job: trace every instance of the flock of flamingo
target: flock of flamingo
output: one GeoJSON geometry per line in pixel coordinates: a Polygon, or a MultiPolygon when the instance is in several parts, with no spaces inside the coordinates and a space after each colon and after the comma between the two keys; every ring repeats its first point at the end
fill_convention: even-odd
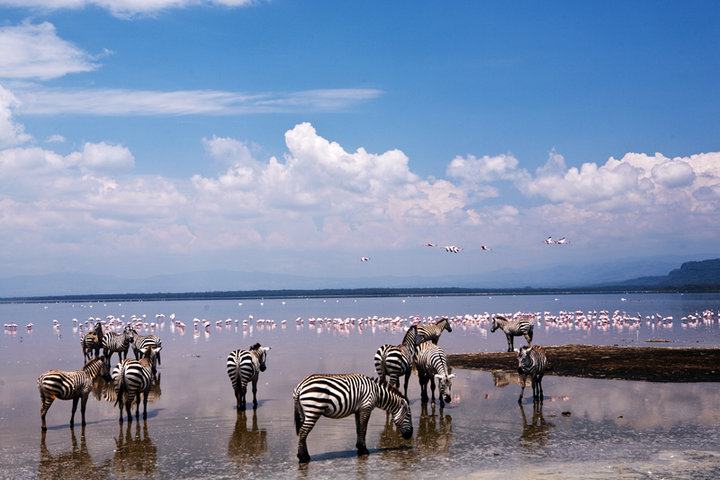
{"type": "MultiPolygon", "coordinates": [[[[459,315],[434,315],[339,317],[310,316],[306,318],[298,317],[293,321],[256,318],[252,315],[245,315],[243,319],[229,317],[213,321],[196,317],[186,320],[192,327],[194,337],[210,336],[212,332],[231,331],[251,334],[255,331],[270,330],[277,328],[285,329],[292,322],[298,330],[306,328],[335,333],[362,333],[367,330],[373,333],[377,330],[403,331],[413,325],[432,325],[444,316],[448,317],[454,328],[479,331],[482,336],[487,336],[493,316],[500,315],[513,320],[524,319],[532,321],[536,328],[545,328],[546,330],[587,331],[594,329],[604,332],[612,329],[620,331],[625,329],[632,330],[644,326],[653,330],[674,328],[677,323],[682,328],[697,328],[701,326],[712,326],[720,315],[711,310],[689,314],[678,319],[658,313],[646,315],[617,310],[566,311],[562,310],[556,313],[548,312],[498,312],[492,314],[488,312],[459,315]]],[[[96,322],[101,322],[106,330],[120,332],[128,324],[138,331],[154,332],[163,331],[168,324],[171,333],[185,335],[186,323],[174,313],[167,315],[160,313],[153,316],[143,315],[118,316],[108,315],[103,318],[90,316],[84,321],[72,318],[72,332],[79,336],[91,331],[96,322]]],[[[15,323],[5,323],[4,332],[12,335],[17,333],[18,327],[15,323]]],[[[59,336],[62,331],[61,322],[54,318],[51,326],[59,336]]],[[[26,327],[27,333],[32,333],[34,326],[30,322],[26,327]]]]}

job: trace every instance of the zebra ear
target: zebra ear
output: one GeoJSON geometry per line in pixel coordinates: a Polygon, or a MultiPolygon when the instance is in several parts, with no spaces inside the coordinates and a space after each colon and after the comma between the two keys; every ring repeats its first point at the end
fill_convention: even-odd
{"type": "Polygon", "coordinates": [[[455,374],[451,374],[446,378],[451,379],[455,377],[455,374]]]}

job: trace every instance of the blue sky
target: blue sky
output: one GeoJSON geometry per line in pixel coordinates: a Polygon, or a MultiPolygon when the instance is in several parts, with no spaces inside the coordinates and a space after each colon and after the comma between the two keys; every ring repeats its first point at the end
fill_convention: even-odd
{"type": "Polygon", "coordinates": [[[464,274],[487,270],[659,255],[718,255],[720,214],[720,5],[716,2],[406,2],[131,0],[0,0],[0,263],[4,276],[53,272],[80,272],[138,276],[212,269],[343,276],[464,274]],[[568,237],[570,245],[546,246],[541,242],[548,236],[568,237]],[[461,246],[460,254],[444,254],[443,245],[461,246]]]}

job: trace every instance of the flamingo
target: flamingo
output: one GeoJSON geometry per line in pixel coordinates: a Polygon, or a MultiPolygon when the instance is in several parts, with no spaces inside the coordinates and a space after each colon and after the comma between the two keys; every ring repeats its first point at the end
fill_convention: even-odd
{"type": "Polygon", "coordinates": [[[566,238],[566,237],[562,237],[561,239],[554,243],[562,245],[569,243],[568,242],[566,238]]]}
{"type": "Polygon", "coordinates": [[[550,236],[543,242],[546,244],[554,244],[555,242],[553,241],[551,236],[550,236]]]}
{"type": "Polygon", "coordinates": [[[362,257],[361,256],[360,261],[365,262],[366,262],[370,260],[369,257],[362,257]]]}
{"type": "Polygon", "coordinates": [[[458,247],[454,245],[449,245],[451,246],[445,246],[444,248],[446,252],[453,253],[458,253],[463,249],[460,247],[458,247]]]}

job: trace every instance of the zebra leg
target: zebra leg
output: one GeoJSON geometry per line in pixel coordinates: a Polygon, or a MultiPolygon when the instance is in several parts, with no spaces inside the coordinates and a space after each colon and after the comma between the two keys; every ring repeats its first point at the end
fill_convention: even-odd
{"type": "Polygon", "coordinates": [[[405,375],[404,387],[405,397],[407,397],[408,386],[411,373],[411,369],[409,369],[405,375]]]}
{"type": "MultiPolygon", "coordinates": [[[[435,404],[435,380],[434,376],[430,376],[429,381],[430,379],[431,395],[431,403],[435,404]]],[[[442,399],[440,397],[440,399],[442,403],[442,399]]]]}
{"type": "Polygon", "coordinates": [[[126,399],[125,406],[128,422],[130,423],[132,422],[132,418],[131,409],[133,399],[130,395],[130,394],[126,392],[126,399]]]}
{"type": "Polygon", "coordinates": [[[89,391],[88,393],[84,393],[81,397],[81,426],[84,427],[86,426],[86,421],[85,416],[86,406],[89,394],[89,391]]]}
{"type": "Polygon", "coordinates": [[[518,399],[518,403],[521,404],[522,402],[526,380],[526,376],[525,374],[521,374],[521,391],[520,395],[518,399]]]}
{"type": "Polygon", "coordinates": [[[307,448],[307,437],[317,421],[319,417],[312,417],[304,416],[303,422],[298,432],[298,449],[297,456],[300,463],[306,463],[310,461],[310,457],[307,448]]]}
{"type": "Polygon", "coordinates": [[[508,346],[508,352],[513,352],[514,350],[514,339],[512,335],[510,334],[506,334],[508,346]]]}
{"type": "Polygon", "coordinates": [[[47,396],[41,391],[41,398],[42,402],[41,409],[41,429],[44,433],[47,429],[46,424],[46,414],[53,402],[54,398],[47,396]]]}
{"type": "Polygon", "coordinates": [[[72,412],[70,422],[70,428],[74,427],[74,419],[78,403],[78,402],[80,398],[81,397],[77,396],[72,399],[72,412]]]}
{"type": "Polygon", "coordinates": [[[245,410],[246,408],[246,401],[247,385],[241,383],[239,387],[239,389],[237,393],[237,409],[240,410],[245,410]]]}
{"type": "Polygon", "coordinates": [[[357,439],[356,446],[359,455],[367,455],[369,452],[366,446],[366,436],[367,426],[372,409],[359,409],[355,414],[357,439]]]}
{"type": "Polygon", "coordinates": [[[419,374],[419,381],[421,389],[421,401],[426,403],[428,401],[427,388],[427,384],[429,379],[426,375],[422,374],[419,374]]]}
{"type": "Polygon", "coordinates": [[[258,405],[257,396],[257,386],[258,378],[255,378],[252,382],[253,405],[254,410],[258,405]]]}
{"type": "MultiPolygon", "coordinates": [[[[147,413],[148,393],[150,392],[146,391],[144,392],[143,405],[144,409],[143,416],[143,420],[146,420],[147,418],[147,413]]],[[[138,425],[139,427],[139,422],[138,425]]]]}
{"type": "Polygon", "coordinates": [[[532,336],[528,334],[524,334],[524,336],[527,342],[528,342],[528,346],[530,346],[532,341],[532,336]]]}

